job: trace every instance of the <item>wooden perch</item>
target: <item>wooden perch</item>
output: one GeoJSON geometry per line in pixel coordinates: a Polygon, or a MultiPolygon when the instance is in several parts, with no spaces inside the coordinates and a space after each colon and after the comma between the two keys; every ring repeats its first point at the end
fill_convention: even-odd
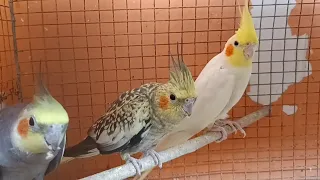
{"type": "MultiPolygon", "coordinates": [[[[208,133],[190,140],[183,144],[175,147],[173,147],[161,152],[159,152],[160,158],[163,163],[170,161],[179,157],[193,152],[221,138],[221,133],[217,132],[208,132],[208,133]]],[[[120,180],[128,178],[136,175],[136,170],[132,164],[128,163],[121,166],[117,167],[95,174],[82,179],[83,180],[100,180],[105,179],[120,180]]],[[[270,114],[271,106],[266,106],[261,109],[246,116],[236,121],[243,127],[246,127],[264,117],[270,114]]],[[[152,168],[156,166],[155,161],[154,163],[153,159],[149,156],[139,159],[142,166],[141,172],[145,171],[152,168]]],[[[229,135],[234,132],[230,126],[226,125],[224,127],[229,135]]]]}

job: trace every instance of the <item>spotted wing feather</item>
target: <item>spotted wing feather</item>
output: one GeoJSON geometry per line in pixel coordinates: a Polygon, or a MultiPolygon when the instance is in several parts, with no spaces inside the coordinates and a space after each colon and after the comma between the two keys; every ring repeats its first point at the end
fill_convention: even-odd
{"type": "Polygon", "coordinates": [[[97,147],[102,154],[107,153],[118,152],[123,150],[140,142],[143,136],[145,136],[149,130],[151,125],[151,121],[152,103],[150,97],[155,89],[161,84],[153,83],[151,84],[146,84],[140,87],[124,93],[112,104],[107,113],[98,120],[90,129],[88,133],[90,137],[96,141],[97,147]]]}

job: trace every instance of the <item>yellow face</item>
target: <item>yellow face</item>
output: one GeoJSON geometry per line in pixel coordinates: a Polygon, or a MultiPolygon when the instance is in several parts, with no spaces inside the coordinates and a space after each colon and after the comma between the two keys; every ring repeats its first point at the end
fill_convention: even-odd
{"type": "Polygon", "coordinates": [[[161,86],[157,89],[153,100],[155,104],[155,109],[157,116],[163,120],[168,122],[172,124],[176,124],[180,122],[184,118],[191,115],[193,106],[196,99],[196,94],[194,80],[190,71],[181,58],[176,60],[172,56],[172,65],[170,68],[170,75],[169,82],[161,86]]]}
{"type": "Polygon", "coordinates": [[[256,50],[256,43],[247,42],[241,43],[237,40],[237,36],[235,35],[228,40],[228,41],[225,46],[224,52],[231,65],[235,67],[250,67],[252,64],[252,60],[254,53],[256,50]]]}
{"type": "Polygon", "coordinates": [[[22,150],[33,153],[43,153],[49,151],[49,147],[48,146],[44,140],[44,138],[43,134],[39,131],[34,131],[33,128],[33,124],[31,123],[34,123],[33,117],[29,116],[31,117],[23,117],[20,119],[18,124],[16,128],[17,132],[20,137],[19,145],[18,145],[22,150]]]}
{"type": "Polygon", "coordinates": [[[49,151],[54,151],[58,150],[61,143],[65,135],[67,128],[69,119],[67,114],[64,109],[54,104],[49,103],[45,105],[43,104],[31,104],[26,107],[20,115],[15,127],[15,131],[13,143],[22,151],[31,153],[36,154],[41,153],[45,153],[49,151]]]}
{"type": "Polygon", "coordinates": [[[256,47],[258,43],[258,39],[251,14],[250,13],[248,5],[249,4],[248,0],[245,0],[245,5],[242,11],[241,10],[240,5],[239,8],[241,16],[240,25],[240,26],[236,32],[235,35],[230,38],[226,44],[224,51],[225,55],[226,55],[228,60],[232,66],[237,67],[250,67],[252,63],[252,58],[256,49],[256,47]]]}
{"type": "Polygon", "coordinates": [[[159,115],[164,119],[170,121],[175,124],[187,116],[190,116],[192,112],[192,108],[196,99],[196,95],[195,91],[189,91],[182,89],[178,89],[174,86],[169,83],[165,85],[161,87],[160,87],[155,96],[155,101],[159,115]]]}

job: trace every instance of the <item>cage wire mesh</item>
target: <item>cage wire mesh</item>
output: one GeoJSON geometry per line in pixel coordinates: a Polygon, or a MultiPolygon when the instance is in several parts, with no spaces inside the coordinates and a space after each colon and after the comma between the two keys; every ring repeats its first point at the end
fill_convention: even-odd
{"type": "MultiPolygon", "coordinates": [[[[14,29],[16,37],[12,33],[9,1],[0,0],[1,24],[0,22],[1,91],[11,95],[22,91],[24,101],[30,100],[34,92],[34,76],[39,70],[40,60],[45,64],[47,83],[51,92],[66,108],[71,119],[68,132],[68,146],[75,144],[86,136],[86,131],[97,118],[104,113],[109,104],[118,97],[119,93],[151,81],[165,82],[168,77],[168,51],[176,53],[176,43],[183,41],[183,58],[196,78],[208,61],[222,50],[227,39],[232,36],[238,26],[239,16],[236,0],[53,0],[20,0],[13,3],[15,20],[14,29]],[[17,64],[14,60],[14,43],[16,43],[20,70],[16,71],[17,64]],[[21,72],[21,89],[16,83],[21,72]]],[[[196,179],[200,180],[215,179],[319,179],[319,134],[320,26],[320,0],[251,0],[251,10],[260,40],[259,48],[254,60],[253,73],[246,93],[229,114],[234,118],[239,118],[257,109],[263,105],[273,104],[272,116],[264,119],[246,129],[247,135],[244,139],[238,134],[219,144],[214,143],[195,152],[165,164],[162,170],[156,169],[149,175],[149,179],[196,179]]],[[[46,179],[74,179],[83,177],[123,164],[118,155],[108,155],[94,158],[73,161],[63,165],[54,173],[50,174],[46,179]]],[[[18,96],[11,96],[6,103],[18,102],[18,96]]]]}
{"type": "MultiPolygon", "coordinates": [[[[0,59],[1,57],[0,66],[0,103],[5,100],[9,103],[11,103],[17,99],[18,91],[16,87],[17,78],[16,73],[16,68],[14,58],[14,48],[12,28],[11,13],[8,1],[2,0],[0,2],[0,59]]],[[[0,108],[4,105],[1,103],[0,108]]]]}

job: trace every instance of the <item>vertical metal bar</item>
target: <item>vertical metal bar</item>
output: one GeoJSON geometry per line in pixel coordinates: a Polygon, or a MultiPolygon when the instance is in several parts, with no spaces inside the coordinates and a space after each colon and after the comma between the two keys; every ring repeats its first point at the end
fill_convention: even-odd
{"type": "Polygon", "coordinates": [[[22,92],[21,83],[21,74],[19,60],[18,53],[17,40],[16,35],[15,22],[16,22],[14,14],[13,0],[9,0],[9,6],[11,18],[12,24],[12,29],[14,54],[14,58],[16,70],[16,84],[18,100],[21,102],[23,102],[22,92]]]}

